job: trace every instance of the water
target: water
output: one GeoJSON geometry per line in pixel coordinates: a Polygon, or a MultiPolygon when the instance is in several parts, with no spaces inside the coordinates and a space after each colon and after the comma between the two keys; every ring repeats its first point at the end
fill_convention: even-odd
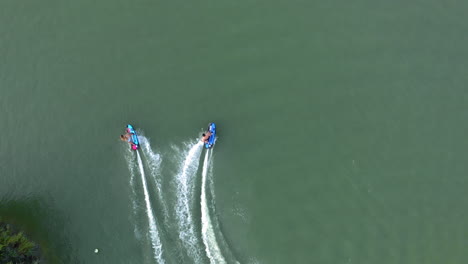
{"type": "Polygon", "coordinates": [[[201,207],[202,231],[202,235],[203,241],[207,255],[210,260],[210,263],[226,263],[218,244],[216,240],[216,236],[214,231],[210,214],[209,209],[209,205],[207,195],[207,180],[208,168],[210,164],[210,160],[211,152],[207,151],[204,158],[202,174],[201,198],[201,207]]]}
{"type": "Polygon", "coordinates": [[[147,165],[156,187],[156,191],[159,203],[162,209],[163,215],[167,225],[168,215],[168,211],[167,206],[165,202],[165,199],[162,193],[163,193],[162,181],[161,168],[162,159],[160,153],[154,152],[152,148],[148,139],[143,136],[138,136],[141,143],[141,149],[145,157],[146,157],[147,165]]]}
{"type": "Polygon", "coordinates": [[[147,211],[152,211],[165,263],[211,263],[222,258],[228,263],[435,263],[463,263],[468,257],[466,249],[466,173],[468,76],[465,72],[468,46],[466,12],[468,3],[433,1],[418,2],[332,1],[323,2],[291,1],[121,1],[6,1],[0,2],[0,119],[3,135],[0,139],[0,216],[21,227],[44,247],[49,263],[157,263],[147,211]],[[127,122],[133,124],[148,140],[140,151],[143,170],[138,167],[137,158],[118,138],[127,122]],[[194,141],[210,122],[216,122],[219,137],[204,175],[206,151],[194,141]]]}
{"type": "MultiPolygon", "coordinates": [[[[130,174],[129,185],[130,183],[131,191],[130,198],[132,202],[133,213],[133,217],[136,218],[138,217],[138,211],[141,206],[140,205],[138,198],[137,192],[137,188],[135,182],[135,170],[136,166],[135,157],[131,150],[129,149],[128,148],[125,154],[125,159],[128,165],[128,167],[130,174]]],[[[142,232],[138,224],[134,224],[134,228],[135,236],[140,240],[142,236],[142,232]]]]}
{"type": "Polygon", "coordinates": [[[188,144],[188,150],[184,156],[185,156],[180,165],[182,167],[176,177],[177,193],[177,202],[175,210],[176,218],[178,222],[178,229],[179,237],[183,245],[185,246],[187,253],[195,263],[200,263],[202,260],[199,238],[196,233],[193,213],[194,197],[194,183],[199,164],[201,152],[203,148],[202,142],[197,142],[188,144]]]}
{"type": "Polygon", "coordinates": [[[154,255],[156,262],[160,264],[164,263],[162,256],[163,252],[162,251],[162,247],[161,240],[159,236],[159,233],[157,229],[155,218],[153,213],[149,195],[146,181],[145,176],[143,164],[142,160],[141,160],[139,152],[135,152],[137,153],[137,158],[139,170],[141,177],[145,199],[146,208],[146,212],[148,217],[149,229],[149,234],[151,239],[151,243],[154,251],[154,255]]]}

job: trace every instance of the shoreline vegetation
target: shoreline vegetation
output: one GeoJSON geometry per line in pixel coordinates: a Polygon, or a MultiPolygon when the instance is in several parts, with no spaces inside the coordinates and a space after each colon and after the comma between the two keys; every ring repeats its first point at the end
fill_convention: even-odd
{"type": "Polygon", "coordinates": [[[40,250],[38,244],[32,241],[24,235],[24,233],[12,225],[4,222],[0,218],[0,263],[11,264],[39,264],[41,261],[41,257],[40,250]]]}

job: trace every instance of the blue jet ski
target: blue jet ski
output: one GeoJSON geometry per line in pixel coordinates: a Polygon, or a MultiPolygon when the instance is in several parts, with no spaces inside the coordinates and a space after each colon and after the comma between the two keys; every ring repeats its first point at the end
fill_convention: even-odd
{"type": "Polygon", "coordinates": [[[208,149],[212,148],[215,142],[216,132],[216,127],[215,123],[210,123],[208,129],[208,130],[211,134],[207,141],[206,143],[205,141],[205,148],[208,149]]]}
{"type": "Polygon", "coordinates": [[[140,144],[135,130],[132,125],[128,124],[126,128],[127,133],[131,134],[131,148],[134,150],[136,150],[140,148],[140,144]]]}

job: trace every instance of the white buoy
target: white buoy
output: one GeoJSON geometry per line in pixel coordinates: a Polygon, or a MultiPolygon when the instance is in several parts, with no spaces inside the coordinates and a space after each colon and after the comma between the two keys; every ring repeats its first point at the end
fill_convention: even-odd
{"type": "Polygon", "coordinates": [[[96,254],[100,251],[96,248],[94,251],[95,254],[96,252],[96,254]]]}

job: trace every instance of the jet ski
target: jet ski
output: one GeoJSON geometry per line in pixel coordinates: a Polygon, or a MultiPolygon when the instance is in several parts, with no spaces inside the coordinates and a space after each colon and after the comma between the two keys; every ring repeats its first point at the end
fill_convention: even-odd
{"type": "Polygon", "coordinates": [[[131,136],[129,143],[131,143],[131,146],[132,150],[136,150],[140,148],[140,144],[135,130],[132,125],[128,124],[126,128],[126,132],[132,135],[131,136]]]}
{"type": "Polygon", "coordinates": [[[208,149],[212,148],[215,142],[216,132],[216,127],[215,123],[210,123],[208,128],[207,131],[209,131],[211,134],[207,141],[206,143],[205,141],[205,148],[208,149]]]}

